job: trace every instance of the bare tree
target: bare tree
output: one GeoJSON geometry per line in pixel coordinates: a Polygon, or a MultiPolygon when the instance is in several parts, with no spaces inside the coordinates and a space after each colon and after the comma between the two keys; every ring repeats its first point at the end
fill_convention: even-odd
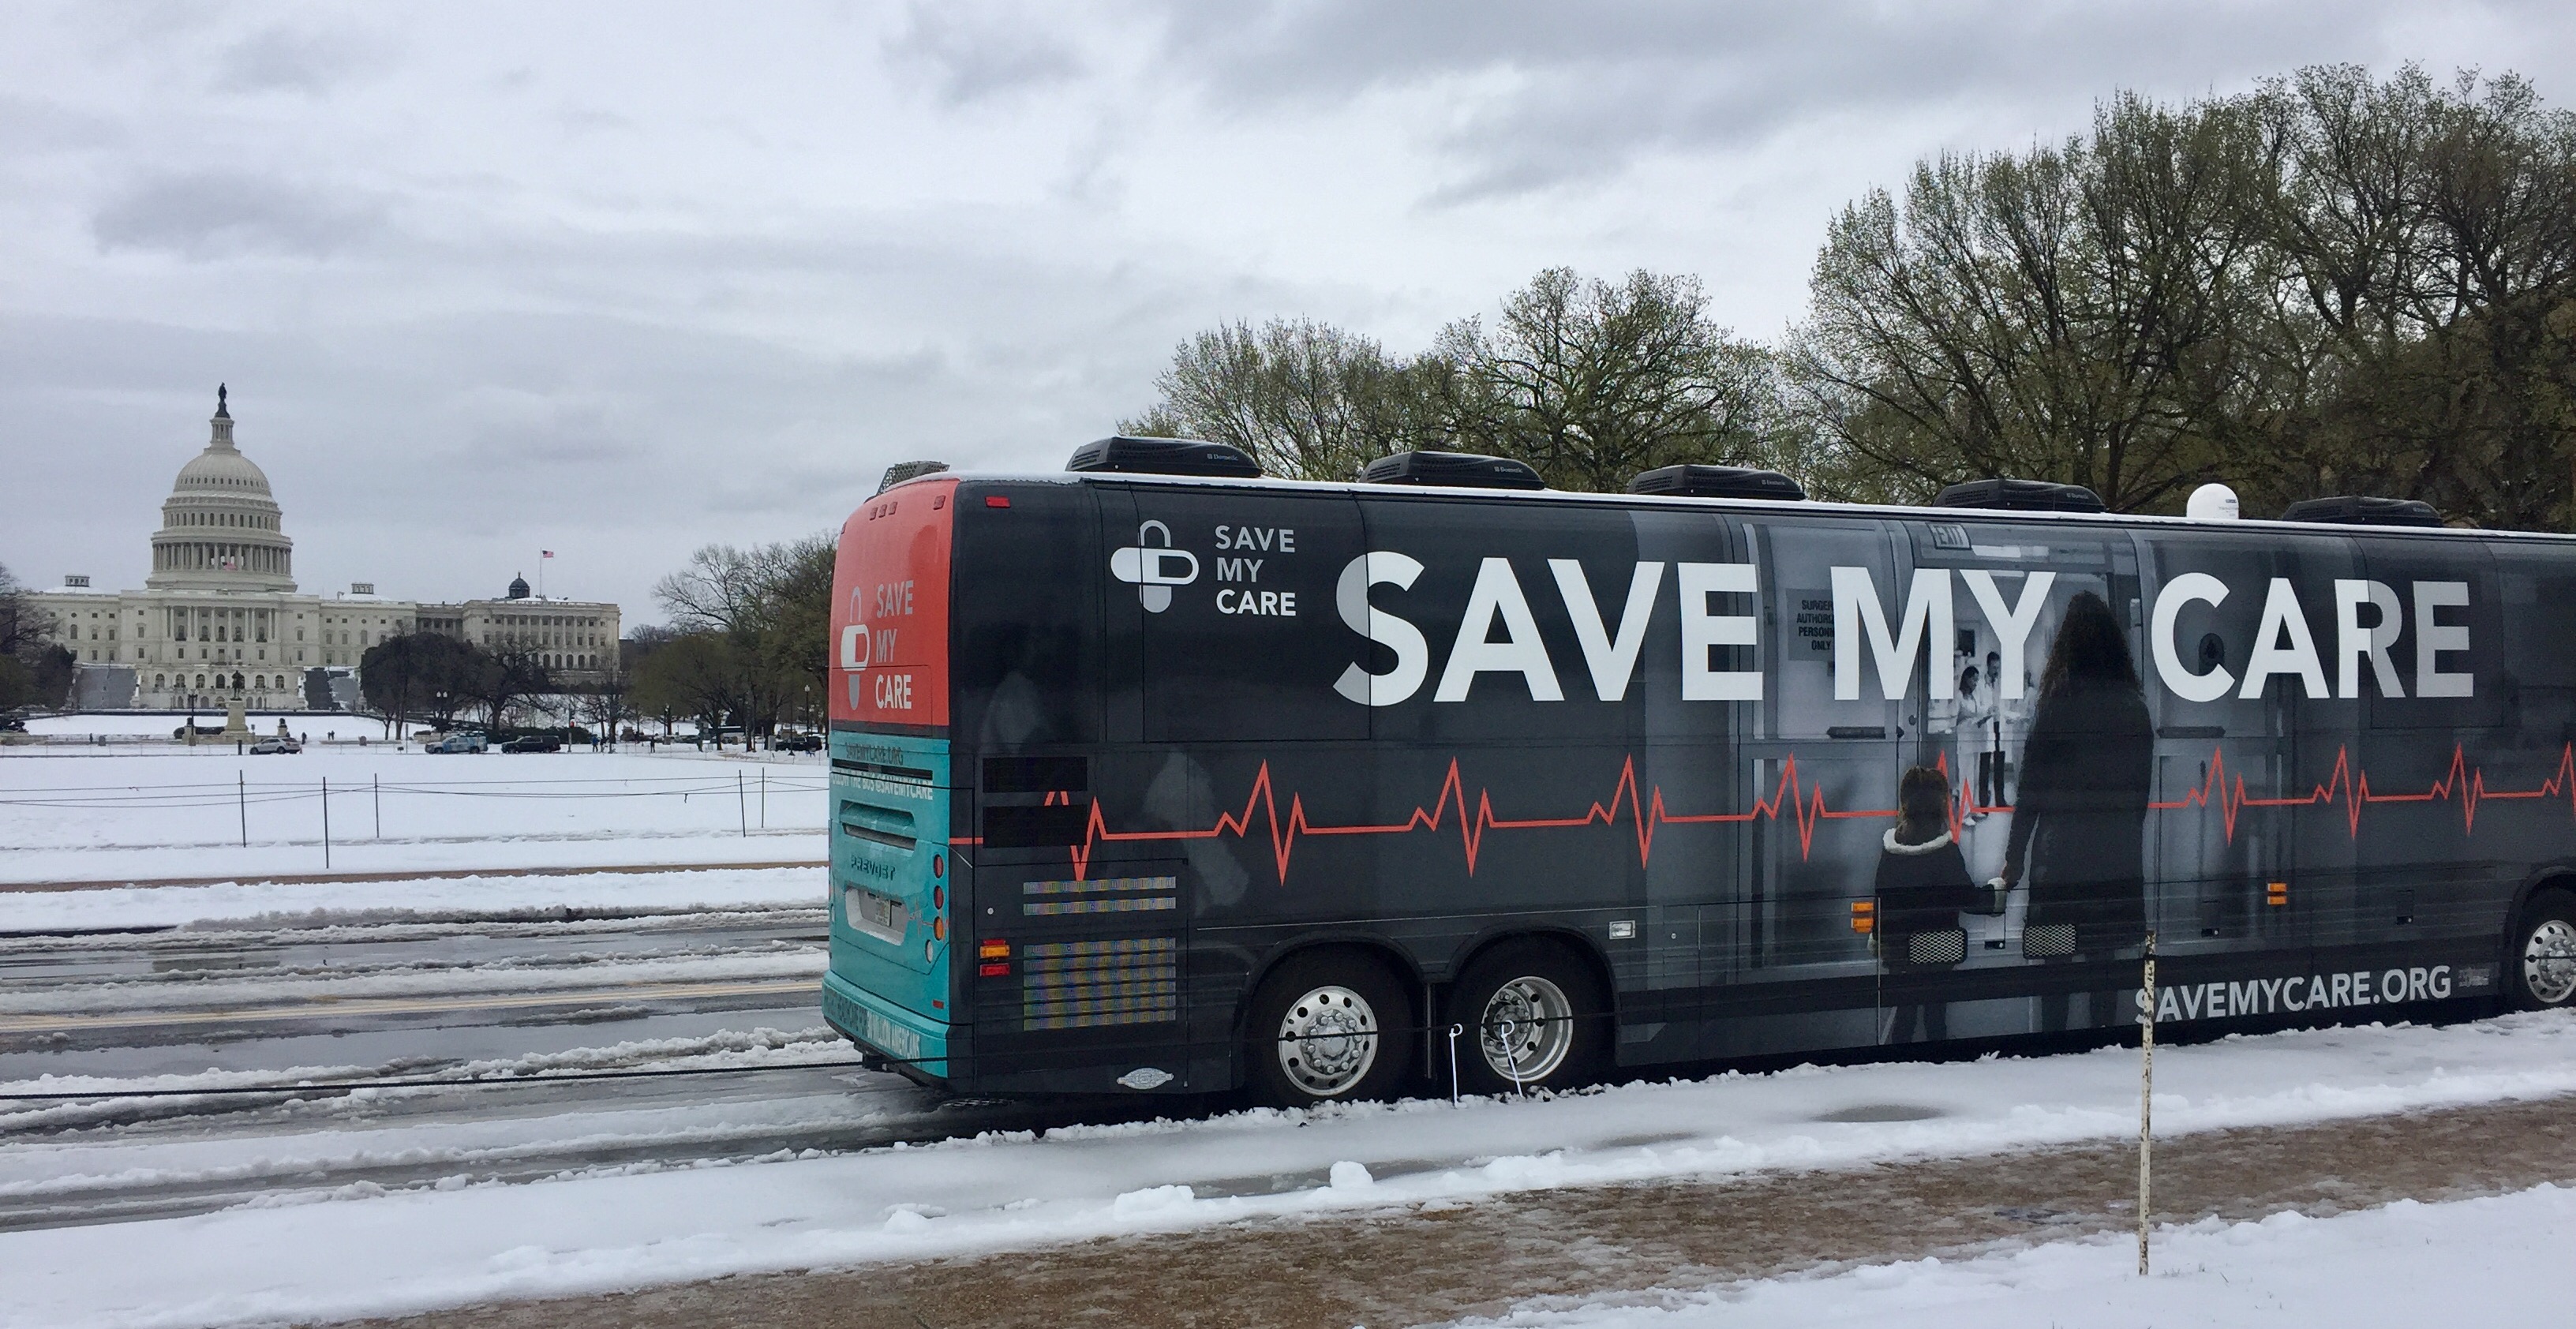
{"type": "Polygon", "coordinates": [[[1711,322],[1697,278],[1636,270],[1616,285],[1553,267],[1507,298],[1490,329],[1478,318],[1453,324],[1440,335],[1436,353],[1460,367],[1463,400],[1459,432],[1477,449],[1522,459],[1556,488],[1616,492],[1641,471],[1684,462],[1772,464],[1776,459],[1767,436],[1774,396],[1767,353],[1711,322]]]}
{"type": "Polygon", "coordinates": [[[1395,451],[1449,446],[1454,438],[1453,364],[1435,355],[1408,360],[1390,356],[1375,340],[1311,320],[1274,319],[1257,328],[1240,321],[1197,334],[1176,348],[1172,363],[1155,381],[1161,399],[1142,416],[1119,423],[1120,433],[1195,438],[1230,444],[1252,456],[1270,474],[1299,479],[1351,480],[1368,461],[1395,451]]]}

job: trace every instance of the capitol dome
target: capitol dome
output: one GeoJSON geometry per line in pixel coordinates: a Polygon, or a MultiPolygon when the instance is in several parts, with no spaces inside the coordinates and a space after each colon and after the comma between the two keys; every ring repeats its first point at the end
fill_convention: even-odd
{"type": "Polygon", "coordinates": [[[282,533],[282,515],[263,470],[236,449],[226,391],[220,387],[208,447],[182,467],[163,506],[163,526],[152,536],[153,570],[146,583],[150,588],[292,593],[292,541],[282,533]]]}

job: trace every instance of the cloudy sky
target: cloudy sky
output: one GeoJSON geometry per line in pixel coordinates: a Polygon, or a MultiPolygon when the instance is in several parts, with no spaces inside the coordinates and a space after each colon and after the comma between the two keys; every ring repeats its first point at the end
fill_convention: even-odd
{"type": "Polygon", "coordinates": [[[551,547],[550,591],[621,600],[632,623],[658,620],[649,587],[700,543],[773,541],[834,526],[896,459],[1045,468],[1151,400],[1151,379],[1181,337],[1222,320],[1304,315],[1352,326],[1406,352],[1549,265],[1698,273],[1722,322],[1766,338],[1799,316],[1807,267],[1830,210],[1939,149],[2011,149],[2078,131],[2114,88],[2187,99],[2322,61],[2524,72],[2558,105],[2576,101],[2576,5],[2403,3],[1529,3],[827,4],[11,4],[0,49],[0,562],[39,587],[85,572],[102,588],[140,586],[168,477],[203,444],[215,383],[229,380],[242,445],[275,482],[307,591],[372,579],[385,594],[424,599],[492,594],[551,547]]]}

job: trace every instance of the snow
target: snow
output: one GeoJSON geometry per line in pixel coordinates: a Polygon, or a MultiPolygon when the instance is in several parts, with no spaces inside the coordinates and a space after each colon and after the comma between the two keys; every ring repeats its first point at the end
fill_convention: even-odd
{"type": "Polygon", "coordinates": [[[2576,1189],[2544,1185],[2508,1195],[2437,1204],[2403,1201],[2372,1210],[2320,1219],[2284,1212],[2256,1222],[2206,1222],[2162,1229],[2153,1237],[2154,1275],[2138,1277],[2134,1241],[2122,1238],[2062,1242],[1969,1260],[1924,1260],[1861,1268],[1826,1277],[1767,1279],[1565,1310],[1526,1308],[1497,1320],[1470,1321],[1526,1329],[1809,1329],[1814,1326],[1867,1325],[1874,1329],[2015,1329],[2078,1325],[2091,1329],[2139,1329],[2172,1325],[2330,1324],[2567,1323],[2564,1234],[2576,1228],[2576,1189]]]}
{"type": "MultiPolygon", "coordinates": [[[[185,1218],[0,1234],[0,1266],[14,1271],[0,1325],[216,1325],[263,1318],[383,1315],[509,1296],[568,1294],[717,1276],[958,1254],[1280,1215],[1453,1202],[1557,1186],[1821,1167],[2125,1138],[2135,1131],[2136,1054],[2111,1048],[2081,1055],[1944,1064],[1897,1063],[1630,1085],[1551,1100],[1428,1101],[992,1135],[934,1145],[645,1168],[607,1167],[524,1185],[478,1179],[474,1163],[531,1145],[536,1129],[607,1141],[859,1109],[810,1090],[778,1101],[574,1108],[519,1122],[304,1122],[293,1134],[124,1146],[117,1137],[0,1146],[0,1176],[24,1185],[50,1173],[113,1177],[131,1167],[172,1175],[342,1154],[448,1150],[463,1181],[396,1190],[370,1185],[276,1192],[262,1205],[185,1218]]],[[[2156,1117],[2162,1136],[2576,1092],[2576,1016],[2542,1013],[2441,1028],[2369,1026],[2238,1038],[2159,1052],[2156,1117]]],[[[2070,1307],[2125,1296],[2110,1276],[2126,1255],[2106,1245],[1856,1273],[1820,1292],[1771,1283],[1665,1307],[1593,1307],[1589,1315],[1735,1315],[1739,1301],[1801,1296],[1853,1298],[1913,1281],[1969,1307],[1981,1296],[2035,1308],[2062,1287],[2070,1307]]],[[[2172,1233],[2167,1268],[2273,1268],[2264,1243],[2324,1242],[2360,1261],[2407,1230],[2337,1221],[2172,1233]]],[[[2511,1204],[2563,1206],[2562,1197],[2537,1194],[2492,1206],[2400,1207],[2382,1223],[2565,1226],[2560,1208],[2516,1221],[2511,1204]]],[[[2178,1315],[2221,1295],[2184,1274],[2170,1284],[2178,1315]]],[[[2335,1290],[2321,1275],[2281,1286],[2285,1298],[2335,1290]]],[[[2442,1242],[2463,1254],[2443,1277],[2472,1271],[2486,1249],[2442,1242]]],[[[2127,1323],[2063,1310],[2061,1323],[2127,1323]]]]}
{"type": "Polygon", "coordinates": [[[296,755],[238,756],[229,746],[180,749],[165,743],[150,749],[0,748],[0,842],[12,849],[0,862],[0,882],[115,881],[324,873],[323,783],[328,781],[331,843],[326,870],[342,873],[536,867],[814,861],[824,857],[825,767],[814,755],[623,751],[540,754],[431,754],[384,745],[318,747],[296,755]]]}
{"type": "Polygon", "coordinates": [[[750,910],[786,907],[822,908],[827,892],[821,868],[707,869],[651,873],[507,876],[353,882],[261,882],[182,887],[124,887],[71,891],[16,891],[0,894],[0,931],[54,931],[180,927],[319,925],[342,920],[380,921],[408,917],[532,917],[557,909],[617,911],[750,910]]]}

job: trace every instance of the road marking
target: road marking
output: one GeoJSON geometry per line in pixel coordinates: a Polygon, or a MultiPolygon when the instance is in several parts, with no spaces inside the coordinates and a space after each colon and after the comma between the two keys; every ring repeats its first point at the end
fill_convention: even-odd
{"type": "Polygon", "coordinates": [[[819,1001],[820,981],[773,980],[757,982],[655,984],[565,992],[402,998],[318,998],[287,1006],[213,1009],[147,1010],[104,1014],[0,1016],[0,1035],[82,1031],[147,1026],[193,1025],[361,1016],[594,1005],[600,1003],[802,994],[819,1001]]]}
{"type": "Polygon", "coordinates": [[[425,880],[453,880],[483,877],[569,876],[604,874],[640,875],[708,871],[819,869],[829,866],[825,860],[779,860],[773,861],[648,864],[384,871],[304,874],[236,874],[199,877],[0,882],[0,892],[50,892],[134,888],[193,887],[225,884],[327,884],[425,880]]]}

